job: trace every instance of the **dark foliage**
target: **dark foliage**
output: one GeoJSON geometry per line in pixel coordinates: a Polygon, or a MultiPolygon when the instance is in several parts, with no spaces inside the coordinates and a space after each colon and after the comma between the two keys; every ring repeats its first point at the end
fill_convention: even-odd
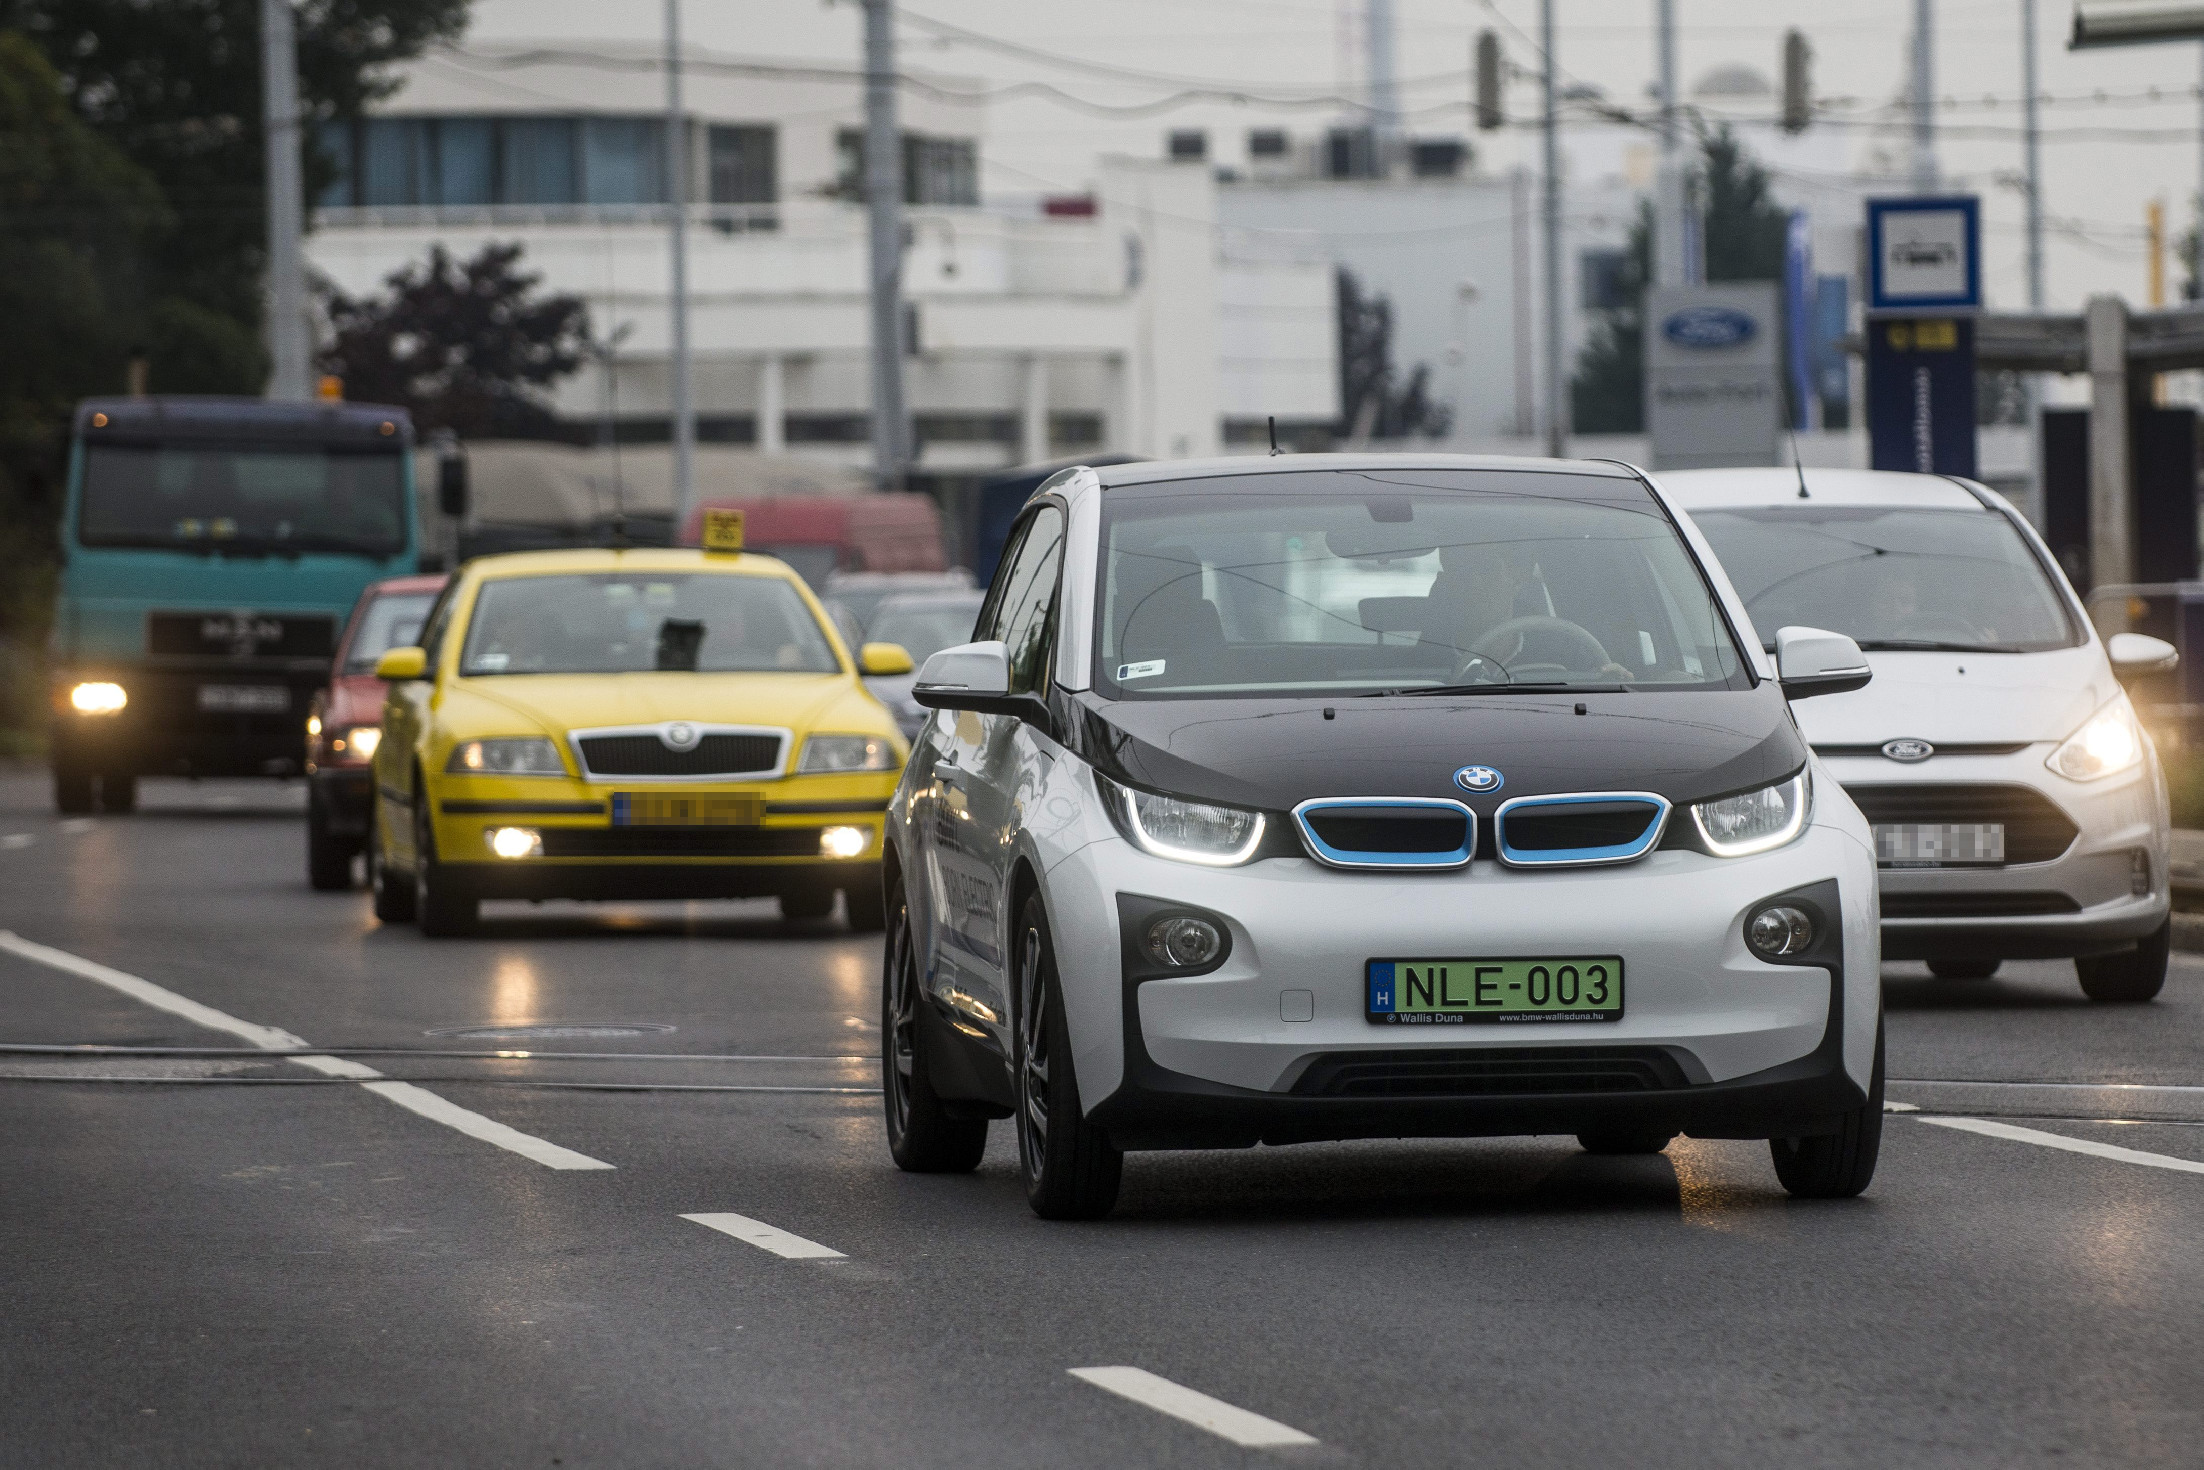
{"type": "Polygon", "coordinates": [[[449,429],[463,438],[539,438],[557,436],[559,424],[541,391],[581,366],[588,339],[587,307],[576,295],[532,296],[540,277],[519,272],[520,244],[492,244],[464,263],[455,262],[441,246],[433,247],[425,266],[409,266],[387,277],[388,295],[356,299],[333,293],[327,301],[335,338],[322,360],[324,369],[343,377],[347,398],[407,407],[420,430],[449,429]]]}
{"type": "Polygon", "coordinates": [[[1417,364],[1403,385],[1397,385],[1392,355],[1393,312],[1389,297],[1366,293],[1353,272],[1341,266],[1336,277],[1342,422],[1341,435],[1360,438],[1391,439],[1421,435],[1442,437],[1450,427],[1451,409],[1430,399],[1428,364],[1417,364]]]}

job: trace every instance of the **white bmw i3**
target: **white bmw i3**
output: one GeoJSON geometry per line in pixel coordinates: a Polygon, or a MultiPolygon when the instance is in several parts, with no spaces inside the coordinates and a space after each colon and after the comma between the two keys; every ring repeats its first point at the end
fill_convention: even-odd
{"type": "Polygon", "coordinates": [[[1698,531],[1644,476],[1620,464],[1425,456],[1285,456],[1065,470],[1037,490],[1014,531],[970,642],[927,659],[913,696],[931,710],[889,812],[882,1069],[891,1152],[907,1171],[976,1167],[991,1118],[1014,1118],[1029,1203],[1044,1217],[1093,1218],[1114,1206],[1124,1152],[1383,1137],[1569,1133],[1594,1152],[1657,1152],[1675,1136],[1770,1139],[1778,1178],[1798,1196],[1856,1195],[1876,1167],[1883,1089],[1875,850],[1867,823],[1802,740],[1787,700],[1861,687],[1869,670],[1851,639],[1809,628],[1781,629],[1771,657],[1698,531]]]}

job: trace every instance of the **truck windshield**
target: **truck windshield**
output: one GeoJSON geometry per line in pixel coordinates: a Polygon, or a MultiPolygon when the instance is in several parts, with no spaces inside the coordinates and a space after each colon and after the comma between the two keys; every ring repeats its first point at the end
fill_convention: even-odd
{"type": "Polygon", "coordinates": [[[662,671],[701,672],[757,671],[835,673],[841,668],[824,632],[793,585],[779,578],[743,574],[625,573],[545,575],[503,578],[484,583],[466,637],[461,670],[464,676],[662,671]]]}
{"type": "Polygon", "coordinates": [[[1809,504],[1703,510],[1693,516],[1728,571],[1765,645],[1772,648],[1775,630],[1793,624],[1849,634],[1867,651],[1917,649],[1960,652],[2028,652],[2075,645],[2081,637],[2043,566],[2004,516],[1992,511],[1809,504]]]}
{"type": "Polygon", "coordinates": [[[387,557],[406,549],[406,522],[401,455],[391,451],[355,451],[313,446],[267,446],[98,444],[87,446],[77,540],[84,546],[175,549],[241,555],[325,552],[387,557]]]}

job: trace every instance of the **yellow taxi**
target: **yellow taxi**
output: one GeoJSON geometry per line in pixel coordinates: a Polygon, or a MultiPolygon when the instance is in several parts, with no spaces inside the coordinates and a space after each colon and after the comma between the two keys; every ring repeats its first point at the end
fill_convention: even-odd
{"type": "Polygon", "coordinates": [[[789,567],[767,556],[728,550],[610,549],[511,554],[476,559],[454,576],[424,622],[420,645],[387,651],[375,671],[387,684],[368,857],[376,915],[386,923],[414,919],[429,936],[469,932],[485,899],[715,898],[774,895],[788,918],[826,918],[839,890],[854,929],[881,928],[882,818],[908,751],[892,715],[864,689],[859,676],[909,671],[909,654],[893,644],[866,644],[853,659],[817,600],[789,567]]]}

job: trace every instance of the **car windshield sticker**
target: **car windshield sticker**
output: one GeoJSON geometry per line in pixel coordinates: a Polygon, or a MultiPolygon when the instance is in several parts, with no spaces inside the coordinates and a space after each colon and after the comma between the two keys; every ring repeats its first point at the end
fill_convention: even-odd
{"type": "Polygon", "coordinates": [[[1166,660],[1158,659],[1124,664],[1119,667],[1116,677],[1119,682],[1136,679],[1158,676],[1165,672],[1166,660]]]}
{"type": "Polygon", "coordinates": [[[477,655],[473,661],[473,667],[479,671],[502,671],[510,665],[510,654],[503,652],[486,652],[477,655]]]}

